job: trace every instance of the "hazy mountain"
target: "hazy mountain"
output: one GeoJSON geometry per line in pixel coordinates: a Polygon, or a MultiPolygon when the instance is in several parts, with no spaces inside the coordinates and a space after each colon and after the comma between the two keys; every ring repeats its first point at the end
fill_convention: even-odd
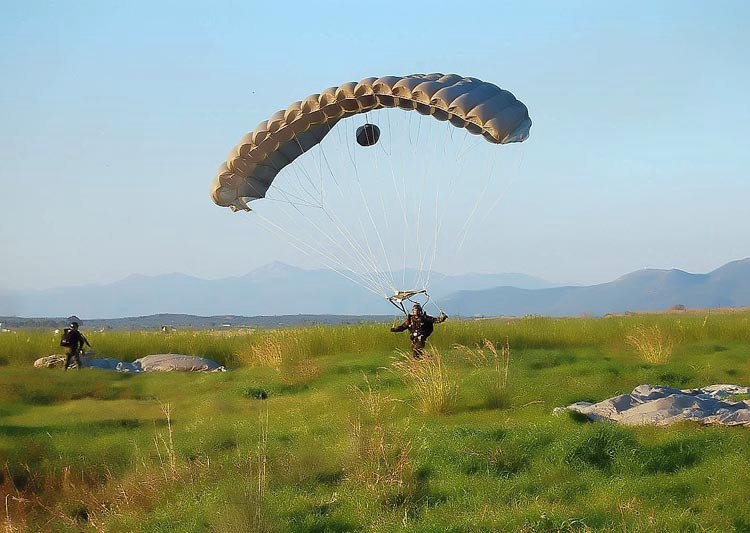
{"type": "MultiPolygon", "coordinates": [[[[100,318],[129,317],[169,313],[207,316],[218,315],[295,315],[299,314],[332,315],[381,315],[395,312],[392,306],[366,289],[327,269],[306,270],[275,261],[243,276],[211,280],[202,279],[178,273],[153,276],[133,275],[112,284],[57,288],[44,290],[9,292],[0,301],[0,315],[48,317],[67,316],[74,313],[79,316],[100,318]]],[[[506,285],[532,289],[553,286],[549,282],[521,274],[474,274],[451,276],[433,272],[430,281],[430,291],[436,295],[446,295],[459,290],[474,290],[506,285]]],[[[391,275],[397,284],[405,283],[404,288],[417,287],[418,273],[412,270],[400,270],[391,275]]]]}
{"type": "Polygon", "coordinates": [[[707,274],[693,274],[678,270],[664,270],[646,269],[628,274],[612,282],[584,287],[558,287],[533,290],[510,287],[498,287],[486,290],[460,291],[444,299],[441,304],[447,311],[454,314],[487,316],[537,314],[555,316],[574,316],[584,314],[599,315],[632,311],[650,311],[663,310],[675,305],[682,304],[689,308],[705,308],[750,306],[750,258],[729,263],[707,274]]]}
{"type": "MultiPolygon", "coordinates": [[[[201,316],[182,314],[157,314],[153,315],[120,318],[76,320],[88,330],[96,330],[101,328],[142,330],[149,329],[159,329],[165,326],[176,329],[191,328],[199,329],[266,328],[320,324],[330,325],[375,322],[379,323],[388,322],[392,319],[392,315],[300,315],[254,316],[250,317],[233,315],[201,316]]],[[[0,316],[0,323],[3,328],[36,328],[55,329],[67,326],[74,317],[29,318],[0,316]]]]}
{"type": "MultiPolygon", "coordinates": [[[[115,283],[19,292],[6,291],[0,295],[0,315],[43,317],[78,316],[92,318],[139,317],[168,313],[206,317],[206,323],[214,325],[230,315],[242,317],[285,315],[349,315],[354,316],[394,314],[395,310],[386,301],[330,270],[307,270],[275,262],[238,277],[209,280],[178,274],[152,276],[134,275],[115,283]]],[[[549,282],[521,274],[474,274],[455,276],[433,273],[429,284],[431,292],[450,315],[481,316],[538,314],[556,316],[597,315],[629,311],[657,311],[679,304],[692,308],[750,306],[750,258],[730,263],[708,274],[693,274],[678,270],[642,270],[628,274],[612,282],[590,286],[553,287],[549,282]]],[[[398,287],[421,287],[424,283],[414,270],[392,272],[391,276],[398,287]]]]}

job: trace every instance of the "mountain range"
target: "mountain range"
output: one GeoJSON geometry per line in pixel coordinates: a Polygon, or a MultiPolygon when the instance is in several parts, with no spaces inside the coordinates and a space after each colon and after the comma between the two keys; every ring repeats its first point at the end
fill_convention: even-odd
{"type": "MultiPolygon", "coordinates": [[[[242,276],[210,280],[179,274],[169,274],[153,276],[133,275],[115,283],[0,293],[0,316],[63,317],[73,314],[81,317],[98,318],[132,317],[167,313],[212,316],[337,315],[341,316],[388,315],[397,312],[385,300],[329,270],[308,270],[274,262],[242,276]]],[[[522,274],[472,274],[453,276],[432,272],[430,290],[442,308],[451,315],[472,316],[505,316],[532,314],[555,316],[599,315],[632,311],[658,311],[678,304],[691,308],[737,307],[750,306],[750,258],[729,263],[709,273],[694,274],[679,270],[642,269],[607,283],[587,286],[559,286],[544,280],[522,274]]],[[[415,278],[415,271],[400,271],[392,273],[395,280],[415,278]]]]}
{"type": "Polygon", "coordinates": [[[589,286],[569,286],[546,288],[535,290],[513,287],[498,287],[486,290],[463,290],[448,296],[440,303],[455,314],[472,315],[506,315],[515,316],[533,314],[555,316],[603,315],[609,313],[656,311],[679,305],[691,308],[750,307],[750,258],[731,262],[707,274],[693,274],[677,269],[667,270],[645,269],[630,273],[611,282],[589,286]]]}
{"type": "MultiPolygon", "coordinates": [[[[177,273],[152,276],[134,275],[110,284],[11,292],[0,298],[0,316],[53,317],[76,315],[81,317],[100,318],[130,317],[168,313],[207,316],[233,315],[256,316],[309,314],[307,315],[391,315],[395,310],[386,300],[328,269],[307,270],[274,261],[243,276],[209,280],[177,273]]],[[[479,290],[502,286],[536,289],[554,286],[550,282],[522,274],[472,274],[453,276],[433,272],[430,279],[430,291],[436,295],[450,294],[458,290],[479,290]]],[[[417,271],[403,270],[392,273],[393,279],[418,279],[417,271]]]]}

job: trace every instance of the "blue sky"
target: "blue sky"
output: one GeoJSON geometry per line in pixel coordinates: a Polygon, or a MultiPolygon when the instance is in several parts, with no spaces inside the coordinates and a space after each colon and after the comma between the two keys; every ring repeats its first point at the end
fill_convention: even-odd
{"type": "Polygon", "coordinates": [[[750,256],[748,104],[750,3],[742,2],[431,2],[404,9],[404,4],[333,2],[27,2],[0,6],[0,238],[0,288],[13,289],[110,282],[134,273],[153,274],[179,272],[210,278],[239,275],[275,259],[310,267],[312,260],[239,215],[214,206],[207,192],[215,171],[238,138],[287,104],[324,88],[373,75],[450,72],[478,77],[509,89],[528,106],[534,124],[515,175],[497,186],[502,199],[489,225],[474,227],[462,256],[434,268],[451,273],[475,271],[522,272],[561,282],[599,283],[644,266],[706,272],[730,260],[750,256]]]}

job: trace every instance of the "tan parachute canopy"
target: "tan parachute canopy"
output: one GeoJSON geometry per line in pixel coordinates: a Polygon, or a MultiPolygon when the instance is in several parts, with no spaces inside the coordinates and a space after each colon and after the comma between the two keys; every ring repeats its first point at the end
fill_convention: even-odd
{"type": "Polygon", "coordinates": [[[236,210],[249,210],[246,201],[264,197],[277,174],[299,156],[319,143],[339,120],[380,108],[398,108],[416,111],[482,136],[490,142],[500,144],[524,141],[528,137],[531,124],[527,108],[509,92],[479,79],[435,73],[363,79],[359,82],[350,82],[307,97],[276,113],[242,138],[231,151],[226,162],[219,168],[211,190],[212,199],[216,204],[236,210]]]}

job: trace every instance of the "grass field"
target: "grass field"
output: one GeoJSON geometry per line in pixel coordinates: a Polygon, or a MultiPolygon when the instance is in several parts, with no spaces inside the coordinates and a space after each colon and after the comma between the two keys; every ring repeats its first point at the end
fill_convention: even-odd
{"type": "Polygon", "coordinates": [[[66,372],[31,368],[32,360],[59,350],[51,331],[19,331],[0,335],[0,519],[6,530],[199,531],[350,531],[354,530],[471,531],[750,531],[750,429],[682,424],[666,428],[646,427],[626,428],[552,413],[553,408],[581,400],[598,401],[645,383],[690,387],[719,383],[750,385],[750,312],[724,314],[656,315],[602,318],[451,321],[436,327],[429,359],[416,363],[396,350],[409,347],[406,334],[392,335],[384,324],[249,332],[97,333],[88,336],[100,356],[129,360],[151,353],[173,352],[207,356],[231,367],[231,372],[211,374],[122,374],[93,370],[66,372]]]}

